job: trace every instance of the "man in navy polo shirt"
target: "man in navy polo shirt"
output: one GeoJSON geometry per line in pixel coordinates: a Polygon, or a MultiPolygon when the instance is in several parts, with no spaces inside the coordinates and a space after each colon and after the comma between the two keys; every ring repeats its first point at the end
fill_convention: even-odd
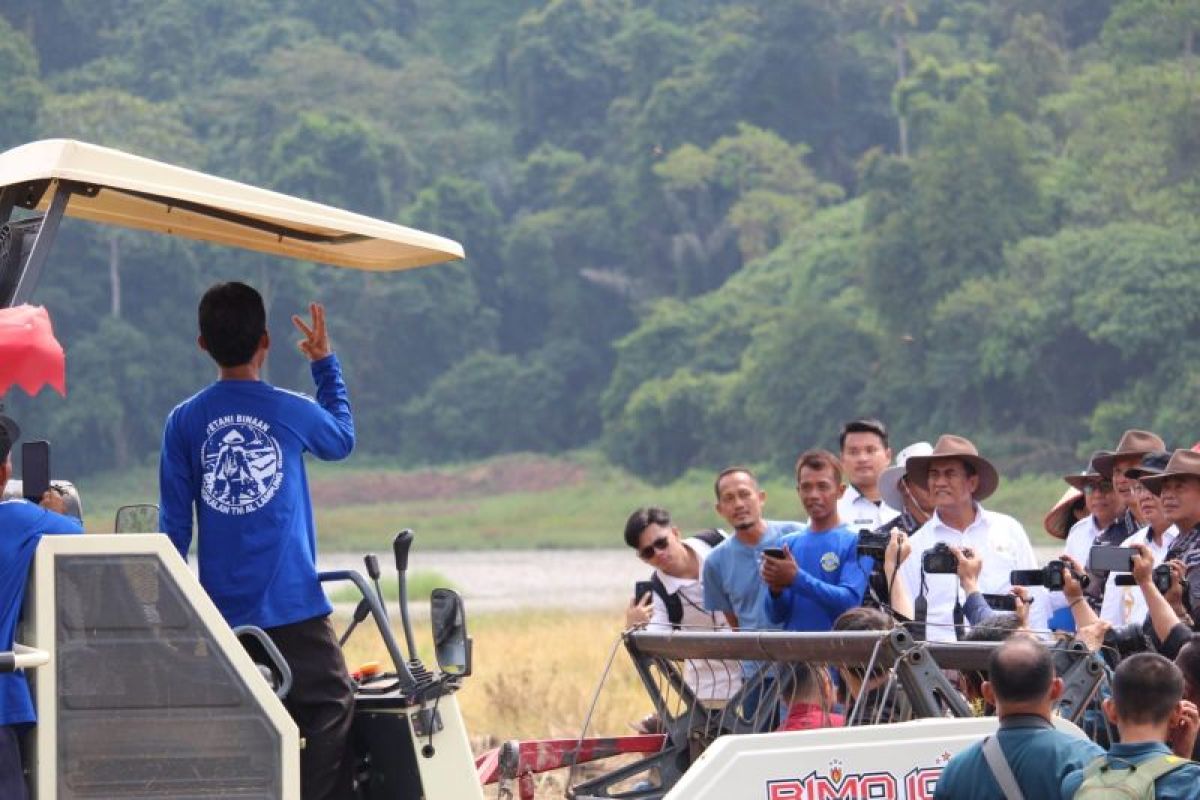
{"type": "Polygon", "coordinates": [[[211,287],[199,302],[199,345],[218,363],[219,379],[175,408],[166,420],[160,462],[161,526],[185,559],[191,543],[193,505],[197,516],[199,579],[230,626],[249,624],[265,629],[293,671],[293,686],[285,702],[307,743],[301,756],[301,787],[304,800],[351,797],[352,781],[348,739],[354,695],[343,657],[328,617],[332,609],[319,583],[316,566],[316,534],[303,457],[306,451],[326,461],[345,458],[356,440],[350,406],[337,357],[332,353],[321,305],[311,304],[311,325],[294,315],[293,322],[303,335],[298,347],[310,360],[318,399],[274,387],[259,378],[270,344],[263,301],[258,292],[243,283],[225,283],[211,287]]]}
{"type": "MultiPolygon", "coordinates": [[[[82,526],[78,520],[63,514],[63,499],[56,491],[48,490],[37,505],[19,498],[0,503],[0,651],[12,651],[30,566],[37,545],[44,534],[82,533],[82,526]]],[[[36,718],[26,677],[20,672],[0,673],[0,797],[10,800],[22,800],[27,797],[27,789],[22,771],[22,761],[19,743],[20,735],[36,718]]],[[[10,451],[20,434],[16,422],[0,414],[0,492],[12,475],[10,451]]]]}

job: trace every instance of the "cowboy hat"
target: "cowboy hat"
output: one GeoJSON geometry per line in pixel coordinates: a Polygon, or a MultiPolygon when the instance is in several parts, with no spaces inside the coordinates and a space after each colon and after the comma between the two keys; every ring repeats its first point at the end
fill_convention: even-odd
{"type": "Polygon", "coordinates": [[[1109,480],[1098,472],[1095,466],[1096,460],[1107,452],[1105,451],[1096,451],[1089,460],[1088,465],[1082,472],[1075,474],[1063,476],[1063,480],[1072,487],[1082,492],[1085,486],[1095,483],[1102,479],[1109,480]]]}
{"type": "Polygon", "coordinates": [[[1055,538],[1062,540],[1066,539],[1071,527],[1075,523],[1074,512],[1078,504],[1085,502],[1085,497],[1079,489],[1069,487],[1062,496],[1044,517],[1043,524],[1044,530],[1055,538]]]}
{"type": "Polygon", "coordinates": [[[918,485],[928,487],[928,470],[932,461],[943,458],[955,458],[971,466],[978,477],[978,485],[973,497],[978,502],[990,496],[998,488],[999,477],[995,467],[988,461],[979,455],[976,446],[964,437],[945,433],[937,441],[931,453],[925,456],[910,457],[907,462],[907,472],[918,485]]]}
{"type": "Polygon", "coordinates": [[[1094,456],[1092,466],[1103,478],[1112,479],[1113,466],[1116,459],[1131,456],[1142,456],[1150,452],[1166,450],[1165,444],[1162,438],[1151,432],[1133,429],[1125,432],[1120,439],[1114,451],[1103,451],[1094,456]]]}
{"type": "Polygon", "coordinates": [[[906,472],[906,462],[912,457],[929,455],[934,448],[927,442],[921,441],[907,446],[897,454],[894,466],[889,467],[881,472],[878,484],[880,494],[884,502],[893,509],[901,512],[904,508],[904,497],[899,485],[906,472]]]}
{"type": "Polygon", "coordinates": [[[1200,453],[1190,450],[1177,449],[1173,452],[1169,461],[1163,471],[1156,474],[1151,474],[1140,478],[1141,483],[1151,492],[1156,495],[1160,494],[1162,485],[1167,478],[1180,477],[1194,477],[1200,480],[1200,453]]]}
{"type": "Polygon", "coordinates": [[[1169,463],[1171,454],[1164,450],[1148,453],[1143,456],[1138,466],[1127,469],[1123,472],[1127,478],[1138,480],[1144,477],[1161,474],[1169,463]]]}

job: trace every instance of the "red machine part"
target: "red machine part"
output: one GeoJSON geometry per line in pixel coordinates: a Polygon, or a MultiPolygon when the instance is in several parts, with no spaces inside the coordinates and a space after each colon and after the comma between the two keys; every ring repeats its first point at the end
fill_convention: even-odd
{"type": "Polygon", "coordinates": [[[534,800],[534,775],[577,764],[584,764],[622,754],[647,754],[660,752],[666,740],[663,733],[614,737],[598,737],[581,739],[509,740],[498,747],[481,754],[476,760],[476,767],[481,786],[499,782],[502,786],[507,782],[515,779],[518,784],[518,797],[522,800],[534,800]]]}

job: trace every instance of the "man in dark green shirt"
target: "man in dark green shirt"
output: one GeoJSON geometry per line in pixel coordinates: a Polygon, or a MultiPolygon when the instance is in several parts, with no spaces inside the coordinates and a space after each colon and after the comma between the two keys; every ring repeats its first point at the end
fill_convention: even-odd
{"type": "Polygon", "coordinates": [[[1056,676],[1050,651],[1042,644],[1029,636],[1013,636],[992,654],[988,668],[988,680],[981,685],[985,700],[996,707],[1000,725],[997,734],[956,754],[946,766],[937,782],[935,797],[939,800],[970,798],[974,800],[1036,800],[1057,797],[1064,778],[1070,773],[1082,768],[1103,753],[1100,747],[1087,739],[1055,729],[1051,721],[1053,705],[1063,692],[1062,679],[1056,676]],[[1010,778],[1018,787],[1018,793],[1001,790],[1001,781],[989,761],[998,757],[1001,771],[1007,769],[1010,778]]]}

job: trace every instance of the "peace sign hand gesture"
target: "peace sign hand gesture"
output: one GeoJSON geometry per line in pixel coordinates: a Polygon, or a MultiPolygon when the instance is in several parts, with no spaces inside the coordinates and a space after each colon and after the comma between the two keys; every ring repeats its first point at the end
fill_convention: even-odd
{"type": "Polygon", "coordinates": [[[312,361],[317,361],[330,355],[332,350],[326,328],[324,307],[320,304],[314,302],[309,305],[312,323],[311,327],[298,315],[292,315],[293,324],[306,337],[298,342],[299,349],[312,361]]]}

